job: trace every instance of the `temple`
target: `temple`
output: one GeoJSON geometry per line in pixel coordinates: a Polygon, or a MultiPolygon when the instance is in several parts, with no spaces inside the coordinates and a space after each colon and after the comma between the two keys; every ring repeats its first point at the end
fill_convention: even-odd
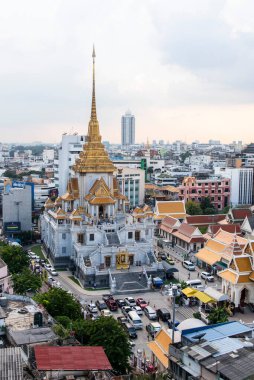
{"type": "Polygon", "coordinates": [[[116,170],[106,151],[101,139],[99,124],[97,117],[95,86],[95,52],[93,48],[93,75],[91,115],[88,127],[88,132],[83,149],[73,168],[73,175],[70,179],[65,193],[57,198],[54,202],[50,199],[46,200],[44,213],[41,218],[41,231],[43,243],[48,255],[52,260],[56,268],[67,267],[71,268],[79,278],[83,285],[87,287],[111,287],[112,291],[123,292],[148,289],[151,281],[151,276],[156,274],[160,269],[160,265],[153,254],[153,235],[154,227],[152,213],[147,212],[141,217],[135,217],[128,213],[129,200],[119,191],[118,183],[114,174],[116,170]]]}

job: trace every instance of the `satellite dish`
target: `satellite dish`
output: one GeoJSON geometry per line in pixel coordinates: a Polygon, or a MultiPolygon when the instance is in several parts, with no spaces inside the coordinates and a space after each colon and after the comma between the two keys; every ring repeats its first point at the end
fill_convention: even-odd
{"type": "Polygon", "coordinates": [[[206,334],[207,333],[201,333],[199,334],[198,334],[192,337],[194,339],[198,339],[199,340],[203,338],[206,334]]]}

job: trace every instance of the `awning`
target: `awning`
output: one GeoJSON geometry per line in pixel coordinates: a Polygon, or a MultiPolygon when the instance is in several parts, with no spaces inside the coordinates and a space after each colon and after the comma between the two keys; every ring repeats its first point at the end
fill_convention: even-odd
{"type": "Polygon", "coordinates": [[[200,291],[196,291],[196,294],[195,292],[194,297],[199,299],[200,301],[204,303],[215,302],[215,300],[211,297],[205,293],[200,291]]]}
{"type": "Polygon", "coordinates": [[[196,295],[195,294],[197,291],[198,290],[188,287],[184,289],[182,290],[181,290],[183,294],[184,294],[188,297],[192,297],[196,295]]]}
{"type": "Polygon", "coordinates": [[[214,299],[218,302],[223,301],[227,301],[229,298],[229,296],[220,292],[215,289],[211,287],[207,287],[205,290],[205,293],[214,299]]]}
{"type": "Polygon", "coordinates": [[[147,343],[147,345],[154,354],[161,364],[166,368],[168,368],[168,359],[166,355],[168,353],[164,353],[164,352],[158,345],[154,340],[153,342],[151,342],[147,343]]]}
{"type": "Polygon", "coordinates": [[[221,267],[226,268],[228,267],[227,264],[221,261],[219,261],[214,264],[217,265],[221,267]]]}

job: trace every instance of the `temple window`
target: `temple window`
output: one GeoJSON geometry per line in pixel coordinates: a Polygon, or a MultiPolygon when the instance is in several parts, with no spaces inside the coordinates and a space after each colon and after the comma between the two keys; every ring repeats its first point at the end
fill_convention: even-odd
{"type": "Polygon", "coordinates": [[[133,232],[128,232],[128,239],[132,239],[133,237],[133,232]]]}
{"type": "Polygon", "coordinates": [[[90,241],[94,241],[95,236],[93,235],[95,234],[90,234],[89,239],[90,241]]]}
{"type": "Polygon", "coordinates": [[[77,234],[77,240],[79,244],[84,244],[84,234],[77,234]]]}

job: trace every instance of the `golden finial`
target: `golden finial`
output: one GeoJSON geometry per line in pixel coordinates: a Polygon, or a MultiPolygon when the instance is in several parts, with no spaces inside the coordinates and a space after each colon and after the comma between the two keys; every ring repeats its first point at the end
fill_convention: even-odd
{"type": "Polygon", "coordinates": [[[93,51],[92,55],[93,61],[93,82],[92,99],[91,116],[91,120],[96,121],[97,121],[96,105],[95,90],[95,59],[96,55],[95,52],[95,48],[93,44],[93,51]]]}

